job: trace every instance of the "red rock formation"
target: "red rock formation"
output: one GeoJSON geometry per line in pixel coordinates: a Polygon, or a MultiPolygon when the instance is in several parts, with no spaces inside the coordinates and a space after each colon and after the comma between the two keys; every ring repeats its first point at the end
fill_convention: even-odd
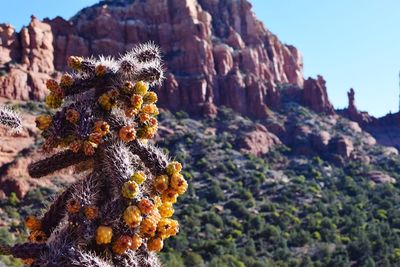
{"type": "Polygon", "coordinates": [[[28,27],[23,28],[19,34],[16,34],[14,29],[9,25],[0,24],[0,36],[1,40],[0,53],[0,71],[2,68],[4,72],[0,76],[0,96],[6,97],[12,99],[28,100],[31,99],[43,99],[46,93],[45,82],[55,72],[53,62],[54,58],[53,41],[53,36],[50,25],[44,23],[33,17],[28,27]]]}
{"type": "Polygon", "coordinates": [[[271,148],[276,146],[282,144],[278,137],[271,133],[261,124],[257,124],[254,130],[245,134],[239,141],[239,146],[242,150],[246,152],[254,155],[259,156],[266,154],[271,148]]]}
{"type": "Polygon", "coordinates": [[[312,135],[311,138],[311,142],[312,146],[316,151],[321,152],[325,152],[328,146],[331,136],[328,131],[321,131],[317,133],[312,135]]]}
{"type": "Polygon", "coordinates": [[[167,1],[152,0],[142,1],[105,1],[81,11],[69,21],[59,18],[42,22],[33,18],[31,23],[18,34],[8,26],[0,26],[0,35],[2,42],[0,53],[0,62],[5,63],[15,61],[19,64],[11,70],[7,76],[0,78],[0,96],[17,99],[42,98],[44,94],[43,80],[55,70],[63,70],[66,57],[77,54],[82,56],[122,53],[141,41],[152,40],[162,47],[169,75],[163,87],[158,89],[161,105],[174,110],[183,109],[192,112],[212,115],[216,112],[215,105],[226,105],[244,114],[263,118],[268,115],[268,107],[275,107],[279,104],[280,96],[275,87],[275,82],[295,84],[301,88],[303,84],[302,65],[302,57],[295,47],[284,45],[257,20],[248,1],[177,0],[167,1]]]}
{"type": "Polygon", "coordinates": [[[331,115],[335,114],[334,109],[328,98],[326,86],[326,83],[322,76],[318,75],[316,79],[308,78],[304,83],[303,99],[303,103],[311,109],[319,113],[325,113],[331,115]]]}
{"type": "Polygon", "coordinates": [[[332,151],[341,156],[345,158],[349,158],[351,155],[354,149],[353,143],[349,138],[342,136],[338,137],[333,139],[331,139],[330,144],[331,145],[333,150],[332,151]]]}
{"type": "Polygon", "coordinates": [[[347,109],[344,109],[341,113],[348,118],[356,122],[361,125],[366,125],[374,122],[375,118],[371,116],[366,112],[358,111],[358,110],[355,104],[355,92],[352,87],[348,93],[348,101],[349,101],[347,109]]]}

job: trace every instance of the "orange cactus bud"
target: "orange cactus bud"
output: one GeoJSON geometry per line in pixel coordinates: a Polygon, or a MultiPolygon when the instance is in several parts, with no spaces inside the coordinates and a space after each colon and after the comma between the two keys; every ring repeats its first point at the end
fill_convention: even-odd
{"type": "Polygon", "coordinates": [[[123,126],[119,131],[119,135],[120,139],[126,143],[128,143],[134,140],[135,140],[136,136],[136,132],[134,128],[131,126],[123,126]]]}

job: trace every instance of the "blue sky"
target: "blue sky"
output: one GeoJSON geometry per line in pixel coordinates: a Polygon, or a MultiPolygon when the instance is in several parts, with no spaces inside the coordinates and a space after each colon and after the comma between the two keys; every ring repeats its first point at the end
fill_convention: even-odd
{"type": "MultiPolygon", "coordinates": [[[[336,108],[341,108],[347,105],[347,91],[352,86],[356,92],[356,103],[359,109],[368,111],[375,116],[381,116],[390,111],[394,112],[398,110],[399,102],[400,41],[400,0],[377,0],[373,1],[357,0],[337,0],[331,1],[309,0],[250,0],[259,19],[284,42],[296,46],[302,53],[304,57],[305,77],[321,74],[327,79],[328,95],[336,108]]],[[[83,7],[96,3],[98,0],[70,0],[66,1],[44,0],[13,0],[3,2],[0,14],[0,22],[9,22],[19,29],[28,23],[31,13],[39,18],[61,16],[68,18],[72,16],[83,7]]]]}
{"type": "Polygon", "coordinates": [[[382,116],[390,111],[394,112],[398,111],[399,103],[400,39],[400,0],[333,0],[329,1],[313,0],[250,0],[256,14],[273,33],[277,34],[281,41],[295,46],[303,53],[305,75],[314,77],[318,74],[322,74],[327,81],[328,93],[331,100],[336,108],[347,107],[347,91],[351,86],[356,90],[356,105],[361,110],[365,110],[376,116],[382,116]]]}

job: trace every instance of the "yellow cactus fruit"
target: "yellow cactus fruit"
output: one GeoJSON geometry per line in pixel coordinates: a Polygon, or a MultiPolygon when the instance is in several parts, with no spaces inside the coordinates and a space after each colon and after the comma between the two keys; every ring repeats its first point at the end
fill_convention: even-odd
{"type": "Polygon", "coordinates": [[[128,81],[126,81],[123,86],[122,91],[127,94],[129,94],[133,92],[134,84],[132,82],[128,81]]]}
{"type": "Polygon", "coordinates": [[[176,173],[171,176],[170,183],[171,188],[172,188],[180,195],[184,194],[186,191],[188,187],[187,181],[184,178],[180,173],[176,173]]]}
{"type": "Polygon", "coordinates": [[[131,104],[132,108],[137,109],[139,110],[141,107],[143,103],[143,99],[141,95],[137,94],[133,94],[130,99],[131,104]]]}
{"type": "Polygon", "coordinates": [[[123,217],[124,221],[130,228],[134,228],[140,225],[140,224],[142,220],[142,216],[141,216],[139,208],[136,206],[128,206],[124,212],[123,217]]]}
{"type": "Polygon", "coordinates": [[[140,171],[139,172],[135,172],[131,177],[131,180],[136,182],[139,186],[140,185],[146,180],[146,176],[144,172],[140,171]]]}
{"type": "Polygon", "coordinates": [[[69,145],[69,149],[73,152],[75,153],[79,152],[82,146],[82,141],[78,140],[75,141],[74,141],[69,145]]]}
{"type": "Polygon", "coordinates": [[[140,81],[136,83],[135,82],[134,89],[135,94],[137,94],[143,96],[147,93],[148,89],[148,85],[144,82],[142,81],[140,81]]]}
{"type": "Polygon", "coordinates": [[[99,97],[98,102],[103,109],[108,111],[112,109],[114,106],[112,100],[110,96],[106,94],[103,94],[99,97]]]}
{"type": "Polygon", "coordinates": [[[158,208],[162,205],[162,201],[160,197],[159,196],[155,196],[153,199],[154,201],[155,207],[158,208]]]}
{"type": "Polygon", "coordinates": [[[172,203],[166,202],[164,203],[162,203],[160,207],[158,209],[160,213],[160,214],[163,218],[167,218],[171,217],[174,213],[174,209],[172,203]]]}
{"type": "Polygon", "coordinates": [[[161,219],[162,218],[158,210],[159,209],[155,209],[146,217],[149,218],[158,224],[158,223],[161,219]]]}
{"type": "Polygon", "coordinates": [[[139,116],[139,121],[142,123],[144,123],[150,120],[150,115],[146,113],[140,113],[139,116]]]}
{"type": "Polygon", "coordinates": [[[89,205],[91,206],[86,206],[84,209],[84,213],[87,219],[92,220],[96,218],[97,218],[99,211],[97,207],[93,205],[89,205]]]}
{"type": "Polygon", "coordinates": [[[157,177],[156,178],[154,182],[154,186],[157,192],[162,193],[168,189],[169,185],[169,179],[167,175],[161,175],[157,177]]]}
{"type": "Polygon", "coordinates": [[[157,226],[157,230],[163,239],[168,238],[172,236],[175,236],[179,231],[179,223],[175,220],[167,218],[162,218],[164,219],[161,219],[157,226]]]}
{"type": "Polygon", "coordinates": [[[99,77],[100,77],[104,76],[107,72],[107,68],[103,65],[97,65],[95,69],[95,75],[99,77]]]}
{"type": "Polygon", "coordinates": [[[140,233],[142,236],[147,238],[150,237],[154,236],[157,229],[157,221],[152,218],[148,217],[142,221],[142,222],[140,226],[140,233]]]}
{"type": "Polygon", "coordinates": [[[35,243],[45,243],[47,239],[46,233],[40,230],[35,230],[31,232],[29,238],[30,242],[35,243]]]}
{"type": "Polygon", "coordinates": [[[158,210],[157,209],[153,209],[153,211],[149,214],[147,216],[142,222],[140,228],[140,235],[147,238],[151,237],[155,235],[157,229],[157,225],[161,219],[161,216],[158,210]]]}
{"type": "Polygon", "coordinates": [[[103,226],[99,226],[96,231],[96,243],[100,245],[103,244],[107,244],[111,243],[113,232],[111,227],[103,226]]]}
{"type": "Polygon", "coordinates": [[[119,131],[119,138],[126,143],[128,143],[134,140],[135,140],[136,136],[136,132],[133,126],[123,126],[119,131]]]}
{"type": "Polygon", "coordinates": [[[131,237],[126,235],[122,235],[116,240],[112,248],[113,252],[120,255],[124,254],[128,249],[130,249],[133,243],[131,237]]]}
{"type": "Polygon", "coordinates": [[[153,115],[156,111],[157,108],[155,104],[144,104],[142,107],[141,111],[144,113],[151,115],[153,115]]]}
{"type": "Polygon", "coordinates": [[[175,161],[171,161],[173,162],[170,162],[167,166],[166,170],[168,174],[168,175],[172,175],[176,173],[178,173],[182,170],[182,166],[179,162],[175,161]]]}
{"type": "Polygon", "coordinates": [[[90,134],[88,140],[89,138],[89,141],[93,143],[98,145],[98,144],[102,143],[103,139],[102,138],[102,134],[97,132],[94,132],[90,134]]]}
{"type": "Polygon", "coordinates": [[[30,215],[25,219],[25,227],[30,230],[40,230],[41,228],[41,219],[40,221],[37,217],[30,215]]]}
{"type": "Polygon", "coordinates": [[[151,251],[158,252],[162,250],[164,243],[163,245],[163,240],[159,237],[156,237],[152,238],[148,241],[147,246],[148,250],[151,251]]]}
{"type": "Polygon", "coordinates": [[[148,104],[156,103],[158,99],[157,94],[154,92],[147,92],[144,96],[143,98],[145,103],[150,103],[148,104]]]}
{"type": "Polygon", "coordinates": [[[138,206],[142,214],[147,215],[151,213],[154,208],[154,203],[150,200],[146,198],[144,198],[139,201],[138,206]]]}
{"type": "Polygon", "coordinates": [[[81,207],[81,205],[79,201],[74,199],[71,199],[67,201],[66,208],[69,214],[70,212],[71,214],[79,212],[79,211],[81,207]]]}
{"type": "Polygon", "coordinates": [[[90,141],[84,141],[83,144],[83,151],[86,156],[91,156],[95,154],[95,149],[97,146],[98,145],[90,141]]]}
{"type": "Polygon", "coordinates": [[[142,238],[138,235],[136,234],[132,236],[132,244],[130,248],[130,249],[135,250],[137,250],[142,244],[142,238]]]}
{"type": "Polygon", "coordinates": [[[157,125],[154,126],[146,125],[145,126],[139,129],[137,133],[137,136],[142,139],[149,139],[153,138],[158,129],[157,125]]]}
{"type": "Polygon", "coordinates": [[[46,85],[47,89],[51,92],[56,93],[60,90],[59,84],[54,80],[52,79],[50,79],[46,81],[46,85]]]}
{"type": "Polygon", "coordinates": [[[138,184],[134,181],[128,181],[123,184],[121,194],[122,192],[122,196],[128,199],[133,199],[137,196],[139,192],[139,188],[138,184]]]}
{"type": "Polygon", "coordinates": [[[129,118],[133,118],[132,117],[138,114],[138,110],[134,108],[130,107],[128,108],[126,108],[125,111],[125,116],[129,118]]]}
{"type": "Polygon", "coordinates": [[[54,108],[52,109],[59,108],[61,106],[62,102],[62,98],[52,93],[48,95],[45,100],[46,105],[50,108],[54,108]]]}
{"type": "Polygon", "coordinates": [[[48,115],[41,115],[37,117],[36,117],[35,121],[36,125],[36,127],[40,129],[40,130],[44,130],[48,128],[52,122],[52,117],[48,115]]]}
{"type": "Polygon", "coordinates": [[[110,127],[108,123],[103,121],[97,121],[95,124],[94,128],[94,132],[100,133],[103,137],[107,135],[110,131],[110,127]]]}
{"type": "Polygon", "coordinates": [[[156,118],[152,117],[151,119],[150,117],[149,124],[149,125],[153,127],[157,127],[158,126],[158,122],[156,118]]]}
{"type": "Polygon", "coordinates": [[[161,197],[163,202],[176,203],[178,195],[178,194],[174,189],[170,188],[163,192],[161,197]]]}
{"type": "Polygon", "coordinates": [[[66,113],[66,120],[67,120],[71,123],[75,124],[80,118],[80,115],[78,111],[74,109],[68,109],[66,113]]]}
{"type": "Polygon", "coordinates": [[[69,74],[65,74],[61,77],[60,86],[65,89],[70,87],[74,84],[74,80],[72,76],[69,74]]]}
{"type": "Polygon", "coordinates": [[[68,66],[73,69],[75,70],[79,70],[81,67],[83,62],[83,58],[82,57],[74,56],[70,56],[68,59],[68,66]]]}

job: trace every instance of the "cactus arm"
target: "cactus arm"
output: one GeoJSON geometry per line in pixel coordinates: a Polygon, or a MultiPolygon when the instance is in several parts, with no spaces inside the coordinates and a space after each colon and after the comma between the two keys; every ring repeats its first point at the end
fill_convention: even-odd
{"type": "Polygon", "coordinates": [[[82,153],[75,153],[69,150],[67,150],[56,154],[50,157],[31,164],[28,167],[28,171],[31,177],[35,178],[39,178],[45,176],[54,172],[76,164],[89,159],[90,158],[82,153]]]}
{"type": "Polygon", "coordinates": [[[0,255],[11,255],[17,258],[24,259],[29,259],[33,258],[34,259],[40,257],[41,254],[47,251],[48,248],[46,244],[40,244],[25,243],[21,244],[17,244],[13,246],[5,245],[0,245],[0,255]]]}
{"type": "Polygon", "coordinates": [[[164,174],[166,166],[168,165],[168,158],[161,150],[154,146],[149,144],[144,144],[139,141],[135,140],[129,144],[131,152],[139,156],[139,157],[143,162],[147,168],[149,168],[152,173],[156,175],[160,175],[164,174]]]}
{"type": "Polygon", "coordinates": [[[64,216],[65,214],[65,207],[68,200],[71,196],[72,192],[72,188],[70,185],[70,187],[57,197],[57,198],[52,204],[47,212],[46,212],[41,220],[42,228],[44,232],[45,232],[47,236],[50,236],[53,231],[58,225],[64,216]]]}
{"type": "Polygon", "coordinates": [[[113,81],[116,77],[113,73],[108,73],[103,77],[99,78],[99,77],[94,76],[87,78],[82,78],[75,80],[74,84],[69,88],[65,90],[65,96],[68,96],[82,93],[91,89],[92,88],[100,86],[103,87],[108,87],[112,85],[113,81]]]}

